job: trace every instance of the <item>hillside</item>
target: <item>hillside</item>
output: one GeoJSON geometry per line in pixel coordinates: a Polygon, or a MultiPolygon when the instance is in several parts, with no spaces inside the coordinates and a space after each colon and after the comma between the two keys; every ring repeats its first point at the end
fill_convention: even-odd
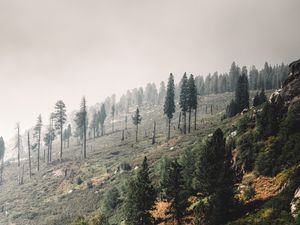
{"type": "MultiPolygon", "coordinates": [[[[197,121],[197,130],[192,130],[191,134],[183,135],[177,127],[179,113],[176,113],[172,121],[171,140],[166,143],[166,122],[162,112],[162,105],[141,107],[142,121],[138,138],[139,142],[135,144],[135,129],[129,118],[128,128],[125,132],[125,141],[121,140],[125,114],[118,114],[115,119],[115,132],[111,133],[110,123],[106,123],[106,133],[103,137],[89,138],[87,145],[87,159],[83,160],[80,146],[75,138],[71,139],[70,147],[64,149],[64,157],[63,162],[59,162],[59,143],[55,140],[53,160],[50,164],[43,163],[40,172],[36,171],[35,151],[33,157],[33,178],[29,178],[26,157],[22,162],[24,166],[24,184],[20,185],[18,183],[20,172],[15,161],[6,161],[4,173],[4,183],[1,187],[0,198],[2,209],[0,213],[0,224],[33,225],[52,225],[69,224],[79,215],[89,218],[99,211],[105,212],[111,224],[119,224],[123,219],[122,209],[119,205],[112,211],[108,211],[103,206],[109,192],[114,186],[120,190],[120,201],[124,200],[126,181],[140,166],[144,156],[147,156],[154,183],[159,184],[157,169],[161,157],[178,158],[188,149],[197,148],[198,144],[211,135],[218,128],[222,129],[226,137],[233,136],[237,141],[237,148],[233,150],[233,158],[239,171],[243,171],[242,176],[236,175],[236,188],[235,197],[240,204],[233,213],[232,220],[236,220],[231,224],[266,224],[262,221],[272,221],[271,217],[275,218],[276,209],[264,205],[271,204],[283,195],[288,182],[299,169],[294,164],[273,174],[260,174],[253,168],[245,170],[245,164],[238,165],[238,160],[241,154],[239,140],[253,129],[253,119],[257,113],[262,110],[262,106],[252,108],[242,115],[224,119],[225,109],[233,97],[233,93],[224,93],[201,96],[198,108],[197,121]],[[153,121],[157,121],[157,144],[151,145],[153,121]],[[236,132],[243,123],[243,130],[236,132]],[[252,118],[244,124],[245,118],[252,118]],[[211,114],[210,108],[211,104],[213,109],[211,114]]],[[[152,214],[161,220],[165,219],[164,211],[168,206],[162,202],[158,202],[158,212],[152,214]]],[[[295,87],[288,81],[280,93],[284,99],[295,87]]],[[[298,95],[293,92],[293,96],[284,101],[289,105],[294,104],[298,95]]],[[[199,196],[190,199],[191,208],[199,200],[199,196]]],[[[291,215],[285,215],[287,219],[277,224],[290,224],[285,221],[291,221],[291,215]]],[[[187,223],[194,216],[192,212],[186,219],[187,223]]],[[[250,92],[250,99],[254,98],[255,92],[250,92]]],[[[134,108],[130,108],[130,115],[133,114],[134,108]]],[[[270,96],[273,91],[268,91],[266,95],[270,96]]],[[[271,98],[277,95],[275,91],[271,98]]]]}
{"type": "MultiPolygon", "coordinates": [[[[83,160],[81,156],[80,147],[75,139],[71,139],[70,148],[64,149],[64,160],[61,164],[58,159],[59,143],[54,142],[54,161],[48,165],[42,162],[42,169],[37,173],[36,168],[36,152],[33,153],[33,178],[29,180],[27,160],[23,160],[25,167],[24,185],[18,185],[18,168],[16,162],[7,162],[4,171],[4,183],[1,187],[0,201],[3,208],[0,219],[0,224],[24,224],[54,225],[71,223],[77,215],[87,215],[100,208],[104,193],[112,186],[122,186],[130,173],[126,172],[122,173],[115,172],[122,163],[129,163],[133,169],[140,164],[144,155],[148,155],[152,168],[163,155],[171,156],[178,156],[185,148],[194,144],[199,138],[207,135],[219,126],[221,113],[232,98],[231,92],[220,95],[211,95],[201,98],[202,107],[199,107],[197,130],[186,136],[181,136],[179,130],[171,130],[172,138],[167,144],[165,135],[166,125],[161,106],[141,108],[142,122],[139,135],[140,141],[136,144],[134,140],[134,128],[130,119],[128,123],[128,129],[125,134],[125,141],[121,141],[121,130],[124,126],[123,115],[117,115],[115,126],[116,132],[112,134],[107,123],[107,134],[102,137],[88,140],[87,160],[83,160]],[[151,146],[151,137],[153,120],[157,120],[157,144],[151,146]],[[213,114],[206,114],[205,104],[211,105],[212,101],[214,105],[213,114]],[[80,177],[83,183],[79,185],[77,181],[80,177]],[[89,182],[93,184],[91,188],[87,188],[89,182]],[[67,177],[64,176],[67,169],[67,177]]],[[[173,120],[172,125],[177,127],[178,119],[178,113],[173,120]]]]}

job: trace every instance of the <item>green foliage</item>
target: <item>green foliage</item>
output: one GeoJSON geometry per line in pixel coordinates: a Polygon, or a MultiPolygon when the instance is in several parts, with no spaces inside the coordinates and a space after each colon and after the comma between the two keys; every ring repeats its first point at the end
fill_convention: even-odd
{"type": "Polygon", "coordinates": [[[151,183],[149,176],[149,170],[147,160],[145,156],[141,169],[138,172],[136,176],[130,178],[127,188],[127,192],[125,200],[124,208],[124,212],[126,220],[126,224],[131,225],[149,225],[153,223],[153,219],[150,212],[149,212],[153,207],[156,197],[155,190],[151,183]]]}
{"type": "Polygon", "coordinates": [[[252,121],[250,117],[246,115],[242,117],[239,121],[237,125],[237,132],[238,134],[242,134],[246,132],[249,128],[250,124],[252,121]]]}
{"type": "Polygon", "coordinates": [[[260,174],[268,176],[273,175],[275,175],[278,170],[276,166],[277,162],[276,161],[280,153],[280,142],[278,137],[270,136],[267,140],[263,149],[259,153],[257,158],[255,162],[255,170],[259,172],[260,174]]]}
{"type": "Polygon", "coordinates": [[[200,147],[199,158],[197,159],[195,173],[194,184],[196,191],[202,193],[207,200],[207,203],[205,207],[201,207],[196,210],[196,217],[198,221],[200,220],[206,224],[221,224],[228,220],[229,213],[229,209],[233,200],[233,174],[231,162],[231,152],[225,148],[225,141],[223,136],[223,132],[218,128],[214,133],[211,139],[207,140],[206,144],[200,147]]]}
{"type": "Polygon", "coordinates": [[[237,144],[238,154],[236,161],[238,167],[242,169],[242,171],[247,172],[252,171],[257,154],[256,150],[254,146],[254,137],[252,131],[250,130],[239,137],[237,144]]]}
{"type": "Polygon", "coordinates": [[[279,130],[279,125],[284,115],[283,107],[283,103],[284,104],[282,99],[279,94],[277,101],[270,102],[266,102],[264,105],[262,112],[258,115],[257,122],[257,127],[258,135],[259,139],[265,139],[270,136],[273,136],[277,134],[279,130]]]}
{"type": "Polygon", "coordinates": [[[173,114],[175,111],[175,104],[174,100],[175,96],[175,92],[174,77],[172,73],[171,73],[169,77],[167,88],[166,96],[164,106],[164,114],[166,115],[168,119],[172,119],[173,118],[173,114]]]}
{"type": "Polygon", "coordinates": [[[109,225],[108,219],[101,213],[99,212],[97,212],[90,220],[88,225],[109,225]]]}
{"type": "Polygon", "coordinates": [[[237,106],[235,101],[233,100],[231,100],[230,104],[227,106],[226,113],[228,117],[232,117],[236,115],[237,113],[237,106]]]}
{"type": "Polygon", "coordinates": [[[59,130],[63,128],[63,126],[65,123],[67,118],[66,113],[66,108],[65,103],[61,100],[60,100],[56,102],[55,107],[54,117],[55,121],[55,128],[59,130]]]}
{"type": "Polygon", "coordinates": [[[167,213],[173,216],[180,225],[181,221],[185,214],[186,209],[187,205],[187,200],[188,196],[186,191],[184,188],[184,181],[182,175],[182,166],[176,161],[178,160],[175,160],[170,163],[169,168],[167,171],[166,179],[162,183],[162,185],[166,192],[166,198],[170,203],[171,201],[170,211],[167,213]]]}
{"type": "Polygon", "coordinates": [[[180,107],[182,111],[182,112],[186,112],[188,111],[189,101],[189,88],[188,81],[186,73],[184,73],[184,74],[181,81],[181,85],[180,98],[180,102],[179,100],[180,107]]]}
{"type": "Polygon", "coordinates": [[[132,120],[134,125],[137,126],[141,123],[142,119],[142,117],[141,117],[139,108],[137,108],[134,115],[132,116],[132,120]]]}
{"type": "Polygon", "coordinates": [[[105,193],[104,198],[103,207],[105,212],[111,212],[115,210],[119,204],[120,202],[120,194],[118,188],[114,187],[110,189],[105,193]]]}
{"type": "Polygon", "coordinates": [[[71,225],[89,225],[85,218],[81,216],[78,216],[71,225]]]}
{"type": "Polygon", "coordinates": [[[187,148],[183,153],[180,158],[180,162],[182,166],[182,175],[184,182],[184,188],[188,194],[188,195],[192,195],[194,193],[193,184],[193,178],[192,174],[194,173],[195,169],[196,155],[192,148],[187,148]]]}
{"type": "Polygon", "coordinates": [[[235,92],[235,96],[236,108],[238,114],[244,110],[242,109],[249,108],[249,98],[248,83],[248,79],[246,74],[244,73],[240,76],[239,77],[237,82],[237,86],[235,92]]]}
{"type": "Polygon", "coordinates": [[[165,189],[164,185],[167,181],[169,172],[169,170],[171,163],[171,159],[168,159],[170,158],[163,156],[159,161],[158,165],[159,183],[159,191],[161,199],[166,198],[166,187],[165,189]]]}

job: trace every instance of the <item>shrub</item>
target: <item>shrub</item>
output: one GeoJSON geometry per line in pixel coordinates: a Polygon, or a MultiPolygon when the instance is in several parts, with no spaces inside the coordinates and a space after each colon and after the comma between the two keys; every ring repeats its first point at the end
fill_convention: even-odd
{"type": "Polygon", "coordinates": [[[280,154],[280,142],[278,137],[271,136],[268,139],[265,143],[265,146],[263,150],[259,152],[258,156],[255,162],[255,170],[262,175],[268,176],[272,176],[276,174],[278,172],[278,168],[276,166],[277,162],[276,161],[280,154]]]}
{"type": "Polygon", "coordinates": [[[88,222],[86,221],[84,217],[80,216],[78,216],[71,225],[88,225],[88,222]]]}
{"type": "Polygon", "coordinates": [[[257,155],[257,153],[253,145],[254,139],[252,131],[250,131],[239,137],[237,145],[238,152],[237,163],[238,167],[242,169],[245,172],[251,171],[253,169],[255,160],[257,155]]]}
{"type": "Polygon", "coordinates": [[[77,185],[79,185],[83,183],[83,179],[82,181],[81,177],[77,177],[76,182],[77,185]]]}
{"type": "Polygon", "coordinates": [[[130,164],[126,162],[122,162],[120,165],[120,169],[124,171],[130,171],[132,168],[130,164]]]}
{"type": "Polygon", "coordinates": [[[89,225],[109,225],[108,220],[102,213],[98,212],[95,216],[92,217],[89,223],[89,225]]]}
{"type": "Polygon", "coordinates": [[[244,195],[246,201],[247,201],[253,198],[255,195],[256,194],[255,189],[254,187],[250,185],[251,186],[248,186],[245,188],[244,195]]]}
{"type": "Polygon", "coordinates": [[[118,189],[115,187],[113,187],[113,188],[107,191],[104,197],[104,199],[103,206],[104,210],[108,212],[113,210],[116,209],[116,208],[120,202],[120,195],[118,189]]]}

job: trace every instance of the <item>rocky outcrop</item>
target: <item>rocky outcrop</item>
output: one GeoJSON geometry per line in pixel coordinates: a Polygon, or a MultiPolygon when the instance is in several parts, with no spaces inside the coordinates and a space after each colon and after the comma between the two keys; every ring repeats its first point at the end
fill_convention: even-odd
{"type": "Polygon", "coordinates": [[[298,208],[300,201],[300,188],[298,188],[295,192],[294,197],[291,203],[291,213],[294,218],[297,217],[298,213],[298,208]]]}
{"type": "Polygon", "coordinates": [[[285,81],[281,89],[276,90],[273,94],[271,94],[269,101],[272,102],[277,102],[279,98],[283,100],[286,106],[289,107],[297,102],[300,102],[300,59],[298,60],[293,62],[289,65],[290,73],[288,77],[285,81]]]}

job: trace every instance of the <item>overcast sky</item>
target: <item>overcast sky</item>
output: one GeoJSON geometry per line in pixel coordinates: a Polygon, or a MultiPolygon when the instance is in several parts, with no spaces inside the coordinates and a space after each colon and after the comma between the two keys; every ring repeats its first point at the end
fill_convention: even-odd
{"type": "Polygon", "coordinates": [[[14,133],[15,122],[20,121],[22,130],[33,125],[40,112],[47,121],[56,100],[63,99],[70,111],[78,108],[82,95],[86,96],[90,106],[115,92],[119,96],[129,88],[143,86],[150,81],[158,82],[167,79],[170,72],[174,73],[177,82],[184,72],[206,75],[209,71],[227,72],[232,61],[236,61],[240,65],[256,65],[260,68],[266,60],[273,64],[291,61],[300,57],[299,0],[184,0],[50,0],[0,0],[0,135],[7,139],[14,133]]]}

